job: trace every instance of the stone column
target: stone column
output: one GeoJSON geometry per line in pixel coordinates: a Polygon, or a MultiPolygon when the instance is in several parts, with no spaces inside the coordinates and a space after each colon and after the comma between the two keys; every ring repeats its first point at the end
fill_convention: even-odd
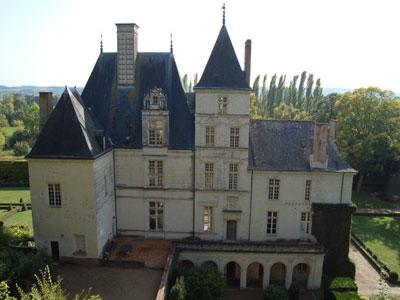
{"type": "Polygon", "coordinates": [[[263,288],[265,288],[269,286],[270,274],[270,266],[266,265],[264,266],[263,264],[263,288]]]}
{"type": "Polygon", "coordinates": [[[292,283],[293,269],[292,264],[289,264],[285,267],[287,267],[286,274],[286,280],[285,285],[286,289],[289,289],[292,283]]]}
{"type": "Polygon", "coordinates": [[[241,265],[240,280],[240,289],[244,289],[246,288],[247,276],[247,267],[248,266],[244,265],[242,267],[241,265]]]}

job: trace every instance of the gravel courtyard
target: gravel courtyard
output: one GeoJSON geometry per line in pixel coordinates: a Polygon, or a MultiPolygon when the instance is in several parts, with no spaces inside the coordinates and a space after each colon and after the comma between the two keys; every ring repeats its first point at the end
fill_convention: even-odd
{"type": "Polygon", "coordinates": [[[158,287],[161,280],[162,271],[142,268],[133,269],[112,267],[88,266],[82,266],[65,264],[59,266],[59,275],[63,278],[62,285],[68,292],[72,296],[80,292],[84,289],[86,290],[92,286],[92,294],[99,294],[105,300],[110,300],[119,299],[117,300],[132,299],[151,300],[155,299],[158,287]]]}

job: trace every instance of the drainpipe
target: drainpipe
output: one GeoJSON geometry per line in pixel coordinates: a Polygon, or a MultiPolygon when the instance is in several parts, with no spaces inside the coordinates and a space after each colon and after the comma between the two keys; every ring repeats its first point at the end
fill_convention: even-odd
{"type": "Polygon", "coordinates": [[[250,198],[250,205],[249,220],[248,237],[249,242],[251,238],[251,228],[252,212],[253,193],[253,170],[251,170],[251,181],[250,198]]]}
{"type": "Polygon", "coordinates": [[[342,204],[343,196],[343,191],[344,177],[345,173],[342,173],[341,185],[340,198],[340,204],[342,204]]]}
{"type": "Polygon", "coordinates": [[[116,195],[116,183],[115,160],[115,149],[112,150],[113,154],[113,164],[114,186],[114,209],[115,227],[115,233],[116,237],[118,235],[117,220],[117,212],[116,195]]]}
{"type": "Polygon", "coordinates": [[[195,166],[196,148],[193,152],[193,159],[192,176],[193,194],[193,206],[192,204],[193,209],[192,214],[193,218],[192,223],[192,234],[193,240],[195,237],[195,190],[196,186],[195,181],[195,166]]]}

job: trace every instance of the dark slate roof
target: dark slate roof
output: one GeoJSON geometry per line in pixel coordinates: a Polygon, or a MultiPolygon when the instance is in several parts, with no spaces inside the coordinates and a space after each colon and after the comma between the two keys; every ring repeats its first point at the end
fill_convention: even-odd
{"type": "Polygon", "coordinates": [[[218,37],[208,61],[199,83],[194,88],[219,88],[242,89],[250,89],[245,79],[245,75],[241,68],[225,25],[223,25],[219,33],[218,37]]]}
{"type": "Polygon", "coordinates": [[[329,140],[327,144],[328,164],[327,169],[312,169],[310,166],[310,155],[312,154],[314,133],[314,121],[292,121],[252,120],[250,124],[249,143],[249,169],[264,171],[322,171],[331,172],[346,171],[355,172],[341,157],[334,141],[329,140]]]}
{"type": "Polygon", "coordinates": [[[195,93],[193,92],[188,92],[187,94],[186,92],[187,101],[189,109],[189,111],[192,113],[190,114],[195,114],[195,103],[196,105],[195,98],[195,93]]]}
{"type": "Polygon", "coordinates": [[[78,92],[74,89],[66,88],[57,104],[45,125],[41,131],[35,144],[27,158],[77,158],[92,159],[98,156],[104,152],[103,147],[99,144],[104,139],[101,137],[98,142],[96,136],[101,135],[101,128],[93,116],[86,108],[78,92]]]}
{"type": "Polygon", "coordinates": [[[142,148],[142,120],[141,113],[144,95],[148,93],[153,87],[160,87],[166,95],[169,114],[169,127],[170,131],[169,142],[169,149],[194,149],[194,121],[189,109],[186,96],[184,92],[174,58],[172,53],[148,53],[142,52],[137,55],[134,87],[117,87],[116,76],[116,53],[103,53],[99,57],[82,94],[82,97],[90,111],[94,113],[116,147],[125,148],[142,148]]]}

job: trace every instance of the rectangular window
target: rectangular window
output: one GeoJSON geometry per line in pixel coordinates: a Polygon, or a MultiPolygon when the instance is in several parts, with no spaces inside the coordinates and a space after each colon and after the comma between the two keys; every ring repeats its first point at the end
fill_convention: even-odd
{"type": "Polygon", "coordinates": [[[305,191],[305,201],[310,201],[311,197],[311,191],[312,181],[310,180],[306,180],[305,191]]]}
{"type": "Polygon", "coordinates": [[[267,211],[267,235],[273,235],[277,234],[277,224],[278,212],[274,211],[267,211]]]}
{"type": "Polygon", "coordinates": [[[269,183],[268,198],[270,200],[279,200],[279,196],[280,180],[278,179],[269,179],[269,183]]]}
{"type": "Polygon", "coordinates": [[[209,146],[214,146],[215,134],[215,127],[207,126],[206,129],[206,145],[209,146]]]}
{"type": "Polygon", "coordinates": [[[75,251],[78,255],[78,253],[82,254],[86,252],[85,237],[84,235],[75,235],[75,251]]]}
{"type": "Polygon", "coordinates": [[[212,189],[213,187],[214,169],[214,164],[212,163],[205,163],[205,188],[208,189],[212,189]]]}
{"type": "Polygon", "coordinates": [[[219,97],[218,100],[218,110],[219,114],[226,114],[227,112],[227,97],[219,97]]]}
{"type": "Polygon", "coordinates": [[[301,215],[300,229],[302,233],[304,233],[309,234],[310,232],[311,221],[310,216],[311,218],[311,213],[309,212],[302,212],[301,215]]]}
{"type": "Polygon", "coordinates": [[[237,190],[238,186],[238,164],[236,163],[232,163],[230,164],[229,165],[229,190],[237,190]]]}
{"type": "Polygon", "coordinates": [[[239,127],[231,127],[230,130],[230,147],[234,147],[235,148],[239,147],[239,134],[240,130],[239,127]]]}
{"type": "Polygon", "coordinates": [[[149,161],[149,186],[156,187],[162,187],[163,185],[163,161],[154,160],[150,160],[152,161],[149,161]]]}
{"type": "Polygon", "coordinates": [[[204,206],[203,224],[203,231],[206,232],[210,232],[212,231],[213,209],[211,206],[206,206],[205,208],[204,206]]]}
{"type": "Polygon", "coordinates": [[[60,184],[48,184],[48,190],[49,202],[49,206],[56,207],[61,207],[61,195],[60,184]]]}
{"type": "Polygon", "coordinates": [[[163,145],[164,133],[164,122],[159,120],[151,120],[149,123],[148,142],[149,145],[163,145]]]}
{"type": "Polygon", "coordinates": [[[164,207],[162,202],[158,202],[152,201],[154,202],[149,202],[149,226],[150,230],[163,230],[163,221],[164,207]]]}

